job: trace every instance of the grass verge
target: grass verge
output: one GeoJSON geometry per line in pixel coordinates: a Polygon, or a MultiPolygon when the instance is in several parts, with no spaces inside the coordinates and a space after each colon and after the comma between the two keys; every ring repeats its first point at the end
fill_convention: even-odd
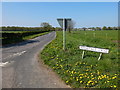
{"type": "MultiPolygon", "coordinates": [[[[42,35],[48,34],[49,32],[43,32],[43,33],[40,32],[40,33],[37,33],[37,34],[31,34],[29,35],[29,34],[27,34],[22,36],[22,34],[25,33],[21,31],[21,32],[19,31],[18,33],[16,32],[14,33],[12,32],[10,33],[10,32],[5,32],[5,33],[3,31],[4,35],[6,34],[6,37],[3,37],[1,39],[2,40],[2,45],[7,45],[7,44],[14,44],[14,43],[22,42],[22,41],[29,40],[29,39],[32,39],[39,36],[42,36],[42,35]],[[8,34],[8,35],[7,34],[8,34]],[[9,34],[10,34],[10,35],[9,34]],[[8,35],[9,35],[9,36],[8,35]],[[11,36],[12,35],[12,36],[11,36]]],[[[35,33],[33,32],[33,33],[35,33]]],[[[27,32],[26,32],[27,33],[27,32]]]]}
{"type": "Polygon", "coordinates": [[[44,49],[41,53],[41,57],[44,61],[44,63],[50,66],[54,71],[58,73],[60,77],[64,80],[66,84],[68,84],[73,88],[116,88],[118,85],[118,74],[119,76],[118,67],[118,43],[114,42],[114,41],[118,40],[118,35],[117,37],[118,31],[75,31],[77,32],[67,33],[66,36],[66,51],[63,51],[62,48],[62,32],[57,32],[57,36],[55,40],[54,40],[44,48],[44,49]],[[81,45],[89,46],[93,47],[106,48],[110,50],[109,54],[103,54],[101,60],[99,61],[97,60],[99,56],[99,53],[95,52],[85,51],[85,55],[84,59],[81,59],[82,52],[83,51],[78,48],[81,45]],[[95,32],[95,36],[94,34],[95,32]]]}

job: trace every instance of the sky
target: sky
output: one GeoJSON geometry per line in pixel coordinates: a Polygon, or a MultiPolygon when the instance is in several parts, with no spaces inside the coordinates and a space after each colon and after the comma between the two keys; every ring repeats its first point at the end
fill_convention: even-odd
{"type": "Polygon", "coordinates": [[[0,1],[7,2],[119,2],[119,0],[2,0],[0,1]]]}
{"type": "Polygon", "coordinates": [[[57,18],[72,18],[72,20],[76,23],[75,26],[76,28],[87,27],[95,27],[112,26],[118,26],[118,3],[116,2],[2,2],[2,26],[13,26],[36,27],[40,27],[40,24],[43,22],[47,22],[53,26],[55,27],[59,27],[59,25],[57,21],[57,18]]]}

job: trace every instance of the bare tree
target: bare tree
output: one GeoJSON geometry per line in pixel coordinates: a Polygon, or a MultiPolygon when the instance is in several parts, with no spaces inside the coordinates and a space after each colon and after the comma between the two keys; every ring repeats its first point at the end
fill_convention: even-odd
{"type": "Polygon", "coordinates": [[[71,31],[75,26],[75,22],[73,20],[69,22],[71,23],[68,24],[67,30],[69,31],[70,34],[71,32],[71,31]]]}

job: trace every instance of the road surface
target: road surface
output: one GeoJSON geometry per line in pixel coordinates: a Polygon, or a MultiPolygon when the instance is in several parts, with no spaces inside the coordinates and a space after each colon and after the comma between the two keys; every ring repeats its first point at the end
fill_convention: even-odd
{"type": "Polygon", "coordinates": [[[46,45],[52,40],[55,38],[55,32],[52,32],[46,35],[41,36],[34,39],[29,40],[18,44],[9,46],[7,47],[3,47],[2,52],[2,64],[1,62],[0,67],[2,67],[2,88],[67,88],[70,86],[65,85],[65,84],[58,76],[58,75],[45,65],[43,64],[42,60],[39,60],[38,55],[40,52],[44,47],[46,45]]]}

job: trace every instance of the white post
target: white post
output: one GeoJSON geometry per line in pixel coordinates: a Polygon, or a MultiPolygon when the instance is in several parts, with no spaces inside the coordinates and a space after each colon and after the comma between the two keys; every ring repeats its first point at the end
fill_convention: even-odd
{"type": "Polygon", "coordinates": [[[98,60],[99,61],[101,59],[102,53],[100,53],[98,60]]]}
{"type": "Polygon", "coordinates": [[[95,38],[95,33],[93,33],[94,35],[95,38]]]}
{"type": "Polygon", "coordinates": [[[65,19],[63,17],[63,50],[65,50],[65,19]]]}
{"type": "Polygon", "coordinates": [[[106,40],[107,38],[107,32],[106,34],[106,40]]]}
{"type": "Polygon", "coordinates": [[[84,56],[85,51],[83,50],[82,57],[83,60],[84,56]]]}

